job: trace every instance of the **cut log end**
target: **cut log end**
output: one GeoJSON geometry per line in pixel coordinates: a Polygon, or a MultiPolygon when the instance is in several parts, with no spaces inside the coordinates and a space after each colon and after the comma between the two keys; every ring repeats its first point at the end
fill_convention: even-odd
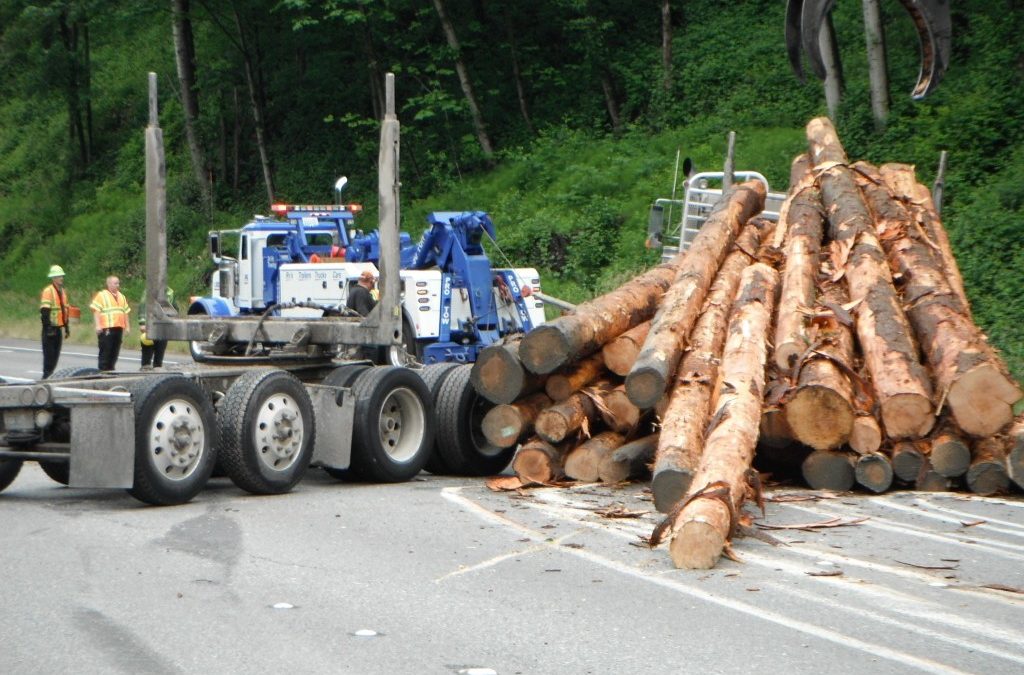
{"type": "Polygon", "coordinates": [[[810,487],[814,489],[825,489],[837,491],[847,491],[853,487],[855,479],[854,468],[847,453],[825,450],[819,450],[810,454],[804,461],[801,468],[803,476],[810,487]]]}
{"type": "Polygon", "coordinates": [[[932,428],[935,421],[931,401],[925,396],[911,393],[893,395],[881,403],[882,420],[888,436],[895,439],[907,439],[924,437],[932,428]]]}
{"type": "Polygon", "coordinates": [[[952,487],[952,483],[951,479],[932,470],[927,472],[917,480],[915,487],[916,490],[930,492],[942,492],[949,491],[952,487]]]}
{"type": "Polygon", "coordinates": [[[791,372],[805,349],[806,345],[802,346],[796,342],[786,342],[775,346],[774,357],[776,365],[780,371],[787,373],[791,372]]]}
{"type": "Polygon", "coordinates": [[[568,362],[572,356],[569,342],[565,335],[555,326],[545,324],[532,329],[522,341],[519,351],[519,357],[522,363],[529,371],[539,374],[547,374],[568,362]]]}
{"type": "Polygon", "coordinates": [[[922,467],[924,460],[923,454],[911,443],[899,443],[894,447],[892,455],[892,469],[897,478],[903,481],[912,482],[916,481],[922,467]]]}
{"type": "Polygon", "coordinates": [[[1018,434],[1016,427],[1012,436],[1012,448],[1008,456],[1008,469],[1010,477],[1019,487],[1024,488],[1024,433],[1018,434]]]}
{"type": "Polygon", "coordinates": [[[887,457],[878,453],[864,454],[858,460],[855,467],[855,478],[858,484],[870,491],[879,494],[885,492],[891,487],[893,480],[893,472],[890,461],[887,457]]]}
{"type": "Polygon", "coordinates": [[[512,468],[523,482],[550,483],[560,478],[561,467],[551,453],[538,448],[532,448],[524,446],[519,450],[514,459],[512,468]]]}
{"type": "Polygon", "coordinates": [[[726,543],[725,537],[714,525],[702,520],[689,520],[683,524],[672,540],[670,547],[670,554],[676,568],[685,569],[710,569],[714,567],[721,556],[726,543]]]}
{"type": "Polygon", "coordinates": [[[971,461],[970,448],[961,440],[951,436],[940,436],[933,443],[930,455],[930,461],[934,472],[945,478],[954,478],[963,475],[969,468],[971,461]]]}
{"type": "Polygon", "coordinates": [[[658,472],[653,478],[651,484],[655,507],[660,513],[669,513],[680,500],[684,498],[692,482],[693,473],[689,471],[668,469],[658,472]]]}
{"type": "Polygon", "coordinates": [[[785,405],[786,420],[796,439],[809,446],[819,450],[826,450],[836,448],[847,442],[853,429],[855,414],[848,400],[833,389],[821,386],[806,386],[800,388],[796,393],[785,405]]]}
{"type": "Polygon", "coordinates": [[[501,404],[511,403],[522,393],[525,382],[525,374],[515,355],[502,347],[493,347],[482,350],[471,372],[471,381],[479,394],[494,403],[501,404]]]}
{"type": "Polygon", "coordinates": [[[662,374],[653,368],[642,367],[633,369],[626,378],[625,385],[626,393],[632,403],[641,409],[649,409],[658,403],[665,391],[667,383],[662,374]]]}
{"type": "Polygon", "coordinates": [[[1013,417],[1012,405],[1021,397],[1020,389],[991,363],[985,363],[960,376],[951,387],[946,402],[952,412],[958,426],[965,432],[977,437],[989,436],[997,432],[1012,421],[1013,417]]]}
{"type": "Polygon", "coordinates": [[[855,418],[848,442],[851,448],[861,454],[870,454],[878,451],[882,442],[882,436],[880,428],[874,417],[869,415],[859,415],[855,418]]]}
{"type": "Polygon", "coordinates": [[[483,432],[488,442],[498,447],[505,448],[510,447],[516,443],[523,431],[523,422],[521,414],[513,407],[509,405],[498,405],[486,414],[481,424],[483,432]]]}
{"type": "Polygon", "coordinates": [[[1010,480],[1005,463],[998,461],[993,460],[977,462],[971,466],[966,475],[966,482],[969,489],[976,494],[989,495],[1005,492],[1009,487],[1010,480]]]}

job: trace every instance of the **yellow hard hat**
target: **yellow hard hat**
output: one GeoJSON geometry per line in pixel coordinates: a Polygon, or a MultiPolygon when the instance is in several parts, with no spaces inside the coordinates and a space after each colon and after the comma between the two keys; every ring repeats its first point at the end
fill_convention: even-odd
{"type": "Polygon", "coordinates": [[[49,278],[60,277],[66,276],[62,267],[58,265],[51,265],[48,275],[49,278]]]}

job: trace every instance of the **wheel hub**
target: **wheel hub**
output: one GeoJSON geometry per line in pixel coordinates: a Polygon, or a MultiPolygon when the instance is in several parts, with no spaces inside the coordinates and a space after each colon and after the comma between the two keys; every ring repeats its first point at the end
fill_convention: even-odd
{"type": "Polygon", "coordinates": [[[379,417],[379,430],[381,446],[395,461],[402,462],[407,461],[414,456],[418,448],[425,424],[425,413],[422,403],[413,391],[403,387],[394,390],[384,399],[379,417]]]}
{"type": "Polygon", "coordinates": [[[278,394],[267,399],[259,408],[254,433],[254,439],[260,461],[267,467],[275,471],[286,470],[292,466],[300,454],[304,437],[304,423],[297,402],[288,395],[278,394]]]}
{"type": "Polygon", "coordinates": [[[169,479],[180,480],[188,477],[195,471],[205,450],[205,435],[202,420],[196,407],[190,401],[175,399],[164,404],[154,417],[150,432],[149,449],[155,467],[169,479]]]}

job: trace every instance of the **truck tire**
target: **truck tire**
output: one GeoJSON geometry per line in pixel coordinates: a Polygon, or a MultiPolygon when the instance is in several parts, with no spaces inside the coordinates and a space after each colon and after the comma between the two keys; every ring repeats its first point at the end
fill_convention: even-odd
{"type": "Polygon", "coordinates": [[[350,387],[356,378],[372,366],[368,363],[353,363],[339,366],[330,372],[321,383],[327,386],[350,387]]]}
{"type": "Polygon", "coordinates": [[[478,395],[470,380],[472,365],[460,365],[444,379],[436,399],[436,417],[438,429],[437,448],[438,453],[453,475],[466,476],[481,476],[499,474],[511,463],[516,447],[500,448],[489,443],[482,432],[482,419],[495,404],[478,395]]]}
{"type": "MultiPolygon", "coordinates": [[[[434,403],[436,412],[436,400],[441,385],[447,377],[459,364],[451,362],[444,362],[428,365],[416,371],[428,386],[431,394],[431,399],[434,403]]],[[[435,475],[446,475],[451,473],[451,469],[438,452],[436,436],[430,458],[425,466],[425,470],[435,475]]],[[[440,426],[435,423],[435,430],[440,426]]]]}
{"type": "Polygon", "coordinates": [[[135,455],[134,486],[127,491],[135,498],[152,505],[172,505],[186,503],[202,490],[211,474],[216,460],[216,450],[214,446],[216,417],[210,399],[198,384],[180,375],[167,375],[140,379],[128,385],[134,407],[135,421],[135,455]]]}
{"type": "Polygon", "coordinates": [[[4,459],[0,461],[0,491],[6,489],[15,479],[21,470],[23,461],[15,459],[4,459]]]}
{"type": "Polygon", "coordinates": [[[219,437],[218,455],[225,472],[238,487],[253,494],[281,494],[289,491],[301,480],[309,466],[314,446],[315,426],[313,407],[305,387],[294,375],[282,370],[269,368],[250,371],[238,378],[228,390],[217,414],[219,437]]]}
{"type": "MultiPolygon", "coordinates": [[[[37,463],[47,476],[56,482],[66,486],[69,484],[69,473],[70,465],[69,461],[49,461],[41,460],[37,463]]],[[[87,367],[69,367],[55,371],[50,377],[51,380],[79,377],[99,374],[100,372],[97,368],[87,367]]],[[[70,416],[54,420],[49,438],[59,442],[70,442],[70,416]]]]}
{"type": "Polygon", "coordinates": [[[355,406],[352,464],[357,474],[366,479],[381,482],[399,482],[411,479],[421,471],[429,459],[434,440],[433,408],[429,390],[423,380],[412,370],[393,366],[371,368],[362,373],[352,385],[355,406]]]}

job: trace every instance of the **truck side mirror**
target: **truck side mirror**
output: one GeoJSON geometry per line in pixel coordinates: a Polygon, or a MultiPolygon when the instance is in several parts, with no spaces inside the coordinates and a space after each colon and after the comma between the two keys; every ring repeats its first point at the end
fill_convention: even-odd
{"type": "Polygon", "coordinates": [[[209,238],[210,252],[212,257],[215,262],[219,262],[221,256],[220,249],[220,238],[218,233],[210,233],[209,238]]]}
{"type": "Polygon", "coordinates": [[[664,218],[664,207],[660,204],[655,204],[650,208],[648,230],[647,247],[652,248],[661,245],[661,235],[663,230],[664,218]]]}

